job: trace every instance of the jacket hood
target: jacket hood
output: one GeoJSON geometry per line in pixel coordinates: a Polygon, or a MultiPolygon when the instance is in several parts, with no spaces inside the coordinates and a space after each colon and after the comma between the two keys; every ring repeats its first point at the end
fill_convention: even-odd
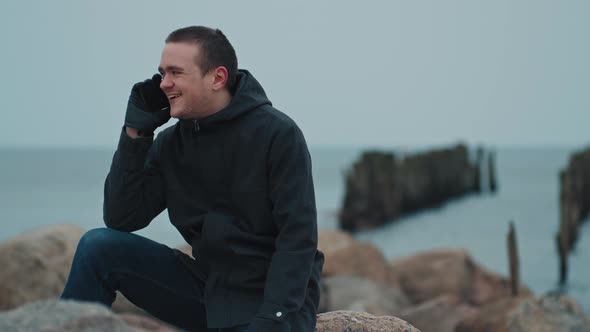
{"type": "Polygon", "coordinates": [[[180,119],[179,122],[184,126],[194,127],[194,120],[198,120],[199,125],[206,125],[231,120],[243,114],[266,104],[273,105],[267,97],[263,88],[250,72],[243,69],[239,69],[236,78],[236,82],[232,91],[232,98],[229,104],[223,109],[206,117],[198,119],[180,119]]]}

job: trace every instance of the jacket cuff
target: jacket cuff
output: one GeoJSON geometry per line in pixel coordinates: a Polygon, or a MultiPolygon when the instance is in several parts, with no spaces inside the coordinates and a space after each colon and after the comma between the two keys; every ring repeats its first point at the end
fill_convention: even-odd
{"type": "Polygon", "coordinates": [[[256,316],[260,318],[270,319],[278,322],[282,322],[287,318],[285,318],[287,313],[284,307],[271,303],[265,301],[260,307],[256,316]]]}
{"type": "Polygon", "coordinates": [[[286,320],[287,313],[283,307],[269,303],[263,303],[259,309],[258,313],[251,322],[248,327],[248,331],[280,332],[291,332],[291,328],[290,323],[286,320]]]}
{"type": "Polygon", "coordinates": [[[122,151],[125,153],[134,154],[148,151],[152,144],[153,136],[145,137],[132,138],[127,135],[126,131],[125,126],[123,126],[118,145],[118,150],[122,151]]]}

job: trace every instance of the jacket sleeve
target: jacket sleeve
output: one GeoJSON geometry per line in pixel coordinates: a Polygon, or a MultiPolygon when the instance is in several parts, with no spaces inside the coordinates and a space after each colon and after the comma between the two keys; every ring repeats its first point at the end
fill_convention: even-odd
{"type": "Polygon", "coordinates": [[[264,294],[264,301],[249,328],[254,331],[283,331],[286,318],[290,312],[298,311],[303,305],[317,249],[317,217],[312,175],[311,158],[303,134],[293,122],[290,127],[277,134],[271,144],[269,159],[269,191],[272,204],[272,217],[278,232],[275,243],[276,250],[273,254],[267,276],[264,294]]]}
{"type": "Polygon", "coordinates": [[[144,228],[165,208],[165,199],[163,179],[158,162],[158,140],[152,145],[152,137],[132,139],[128,136],[123,128],[117,148],[113,158],[109,173],[105,181],[104,193],[103,214],[104,221],[107,227],[123,231],[131,232],[144,228]]]}

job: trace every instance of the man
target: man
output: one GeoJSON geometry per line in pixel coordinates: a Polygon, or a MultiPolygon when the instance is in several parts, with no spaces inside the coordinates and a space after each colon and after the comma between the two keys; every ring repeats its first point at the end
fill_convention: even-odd
{"type": "Polygon", "coordinates": [[[262,88],[249,72],[238,69],[234,49],[220,30],[193,26],[174,31],[168,37],[161,56],[160,75],[134,85],[129,99],[124,126],[105,184],[104,220],[108,228],[90,230],[80,240],[62,298],[99,302],[110,307],[118,290],[134,303],[156,317],[184,329],[194,331],[288,331],[305,332],[314,330],[319,296],[319,280],[324,256],[317,248],[317,224],[310,156],[302,133],[290,118],[272,107],[262,88]],[[193,258],[148,239],[129,233],[145,227],[164,209],[168,210],[171,222],[192,247],[193,258]],[[179,119],[175,125],[164,130],[153,140],[153,131],[171,117],[179,119]]]}

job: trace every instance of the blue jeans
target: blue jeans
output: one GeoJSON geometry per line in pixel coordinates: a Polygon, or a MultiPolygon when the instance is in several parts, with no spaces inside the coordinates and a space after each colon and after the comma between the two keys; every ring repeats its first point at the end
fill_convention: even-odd
{"type": "Polygon", "coordinates": [[[80,240],[73,261],[69,276],[61,298],[101,303],[110,308],[118,290],[133,303],[159,319],[185,330],[192,331],[247,332],[247,325],[224,329],[207,329],[205,307],[203,303],[204,281],[196,277],[181,263],[172,249],[164,245],[132,233],[122,232],[107,228],[89,230],[80,240]]]}

